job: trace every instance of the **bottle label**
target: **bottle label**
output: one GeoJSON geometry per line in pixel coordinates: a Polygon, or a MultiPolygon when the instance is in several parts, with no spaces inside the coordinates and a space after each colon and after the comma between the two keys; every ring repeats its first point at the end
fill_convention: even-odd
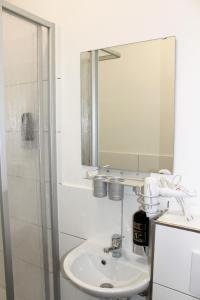
{"type": "Polygon", "coordinates": [[[145,224],[138,223],[134,221],[133,224],[133,239],[134,243],[142,246],[148,246],[148,226],[149,225],[145,224]]]}

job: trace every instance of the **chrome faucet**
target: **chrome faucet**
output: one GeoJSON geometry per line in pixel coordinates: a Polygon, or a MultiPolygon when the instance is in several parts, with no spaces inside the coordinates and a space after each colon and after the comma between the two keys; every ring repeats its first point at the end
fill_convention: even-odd
{"type": "Polygon", "coordinates": [[[115,257],[121,257],[122,241],[122,236],[119,234],[113,234],[112,237],[112,246],[110,247],[104,248],[104,252],[107,253],[112,252],[112,256],[115,257]]]}

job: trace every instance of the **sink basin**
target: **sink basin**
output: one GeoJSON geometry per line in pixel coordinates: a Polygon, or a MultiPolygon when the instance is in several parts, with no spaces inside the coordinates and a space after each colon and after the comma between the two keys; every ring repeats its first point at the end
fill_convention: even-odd
{"type": "Polygon", "coordinates": [[[121,297],[128,297],[143,292],[148,287],[150,280],[150,276],[148,268],[147,259],[134,254],[128,254],[122,251],[122,256],[119,258],[112,257],[112,253],[107,254],[103,252],[103,246],[93,241],[86,241],[80,246],[71,251],[64,259],[63,266],[64,271],[68,278],[77,286],[85,292],[96,297],[106,298],[121,297]]]}

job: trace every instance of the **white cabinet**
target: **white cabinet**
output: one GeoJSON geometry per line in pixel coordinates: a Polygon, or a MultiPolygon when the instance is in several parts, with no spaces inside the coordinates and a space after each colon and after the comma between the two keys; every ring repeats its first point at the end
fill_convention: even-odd
{"type": "Polygon", "coordinates": [[[157,224],[156,226],[154,256],[153,289],[153,300],[184,300],[195,299],[193,297],[200,299],[200,233],[157,224]],[[166,286],[169,290],[165,288],[166,286]]]}
{"type": "Polygon", "coordinates": [[[197,299],[190,296],[176,291],[159,285],[157,284],[153,284],[153,300],[193,300],[197,299]]]}

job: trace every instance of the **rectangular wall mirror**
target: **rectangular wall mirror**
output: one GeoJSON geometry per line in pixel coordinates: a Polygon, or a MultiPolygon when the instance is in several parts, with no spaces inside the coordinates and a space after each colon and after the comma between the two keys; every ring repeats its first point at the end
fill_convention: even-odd
{"type": "Polygon", "coordinates": [[[174,126],[174,96],[175,74],[175,37],[166,37],[168,38],[158,39],[90,51],[81,53],[81,95],[82,117],[82,165],[101,167],[108,164],[112,169],[128,170],[138,172],[156,172],[161,169],[166,169],[173,170],[174,126]]]}

